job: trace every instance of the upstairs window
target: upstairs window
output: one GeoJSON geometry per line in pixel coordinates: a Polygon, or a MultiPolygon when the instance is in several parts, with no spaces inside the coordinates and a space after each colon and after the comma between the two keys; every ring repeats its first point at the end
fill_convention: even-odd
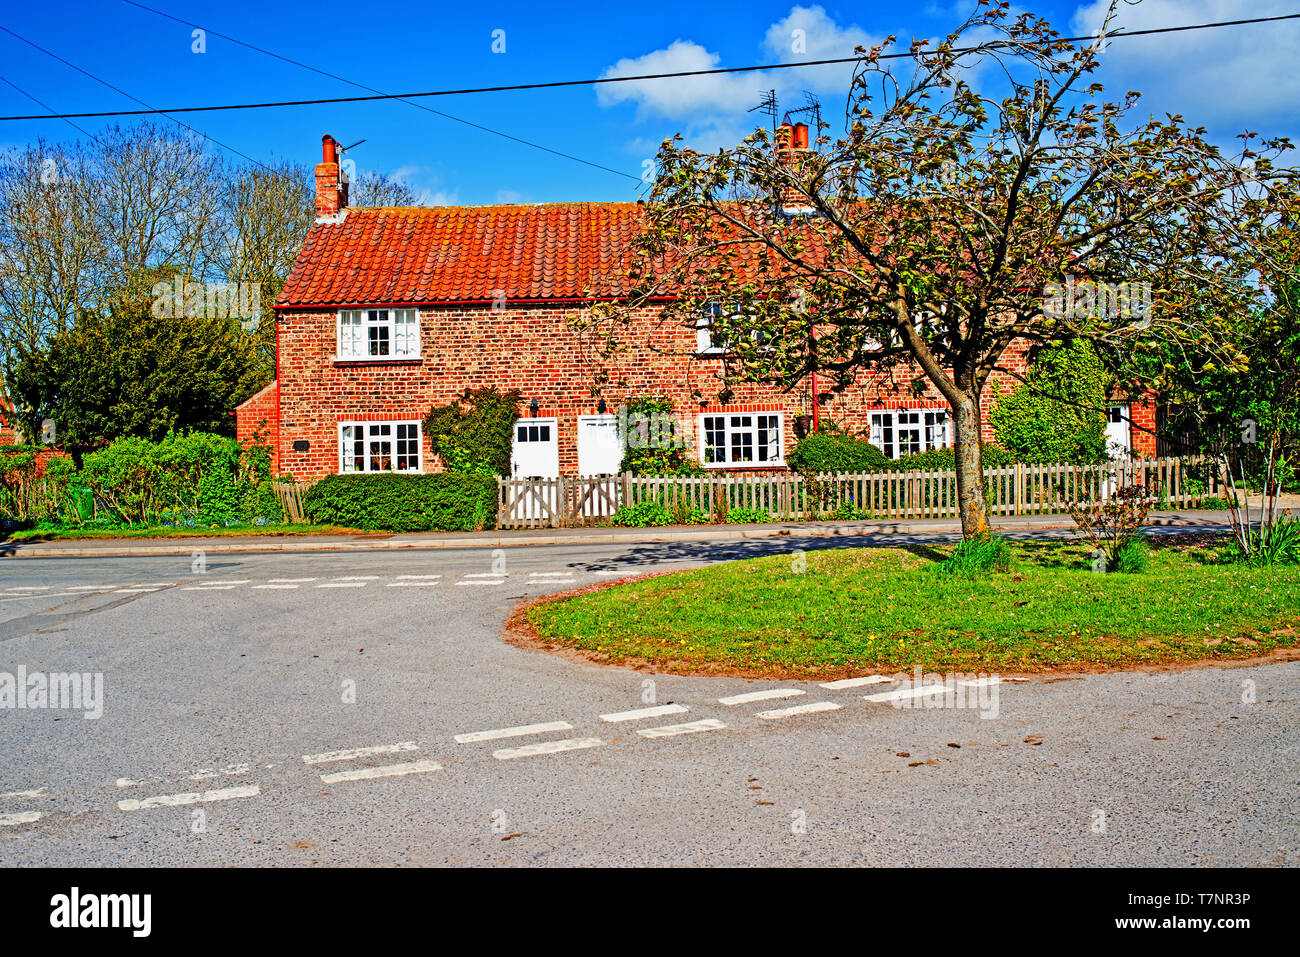
{"type": "MultiPolygon", "coordinates": [[[[713,332],[717,321],[720,317],[740,315],[740,311],[735,303],[710,302],[706,305],[703,314],[696,320],[696,330],[697,338],[696,355],[723,355],[732,350],[721,334],[713,332]]],[[[750,338],[761,346],[768,344],[771,336],[760,330],[754,329],[749,332],[750,338]]]]}
{"type": "Polygon", "coordinates": [[[420,352],[418,313],[415,309],[370,309],[366,310],[344,310],[339,313],[337,339],[337,358],[353,360],[419,358],[420,352]]]}

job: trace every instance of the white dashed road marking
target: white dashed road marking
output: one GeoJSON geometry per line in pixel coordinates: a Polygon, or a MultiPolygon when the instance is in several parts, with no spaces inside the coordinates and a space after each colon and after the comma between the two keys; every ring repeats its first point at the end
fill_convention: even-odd
{"type": "Polygon", "coordinates": [[[306,577],[304,578],[289,578],[269,579],[268,584],[295,584],[313,582],[319,580],[315,577],[306,577]]]}
{"type": "Polygon", "coordinates": [[[155,796],[140,800],[130,799],[118,801],[118,808],[123,811],[129,811],[221,801],[257,796],[261,793],[259,787],[254,785],[224,789],[155,796]]]}
{"type": "Polygon", "coordinates": [[[459,743],[466,743],[507,738],[554,731],[569,730],[574,726],[564,721],[554,721],[529,725],[498,729],[455,735],[453,739],[459,743]]]}
{"type": "Polygon", "coordinates": [[[761,719],[772,720],[804,714],[816,713],[837,710],[843,706],[832,702],[812,702],[806,704],[780,709],[759,712],[755,715],[761,719]]]}
{"type": "Polygon", "coordinates": [[[638,735],[650,738],[673,736],[724,729],[726,724],[716,719],[703,719],[694,722],[637,730],[638,735]]]}
{"type": "Polygon", "coordinates": [[[222,776],[228,776],[248,773],[251,769],[251,765],[247,763],[231,764],[221,769],[199,769],[189,776],[189,780],[206,780],[222,776]]]}
{"type": "Polygon", "coordinates": [[[414,575],[408,574],[406,575],[397,575],[398,580],[411,580],[434,579],[442,579],[442,574],[430,574],[414,575]]]}
{"type": "Polygon", "coordinates": [[[43,815],[42,812],[34,811],[23,811],[10,813],[0,814],[0,826],[13,826],[25,824],[34,823],[41,819],[43,815]]]}
{"type": "Polygon", "coordinates": [[[0,799],[28,798],[44,796],[46,792],[46,788],[42,787],[37,789],[0,793],[0,799]]]}
{"type": "Polygon", "coordinates": [[[327,784],[332,784],[347,781],[352,781],[435,772],[442,769],[441,763],[431,760],[420,760],[412,762],[369,768],[364,768],[321,775],[321,781],[327,784]]]}
{"type": "Polygon", "coordinates": [[[544,742],[514,748],[502,749],[493,752],[494,757],[501,760],[506,760],[544,754],[550,754],[599,746],[603,743],[599,738],[575,738],[544,742]]]}
{"type": "Polygon", "coordinates": [[[361,582],[337,582],[325,583],[315,586],[317,588],[359,588],[366,586],[366,582],[361,582]]]}
{"type": "Polygon", "coordinates": [[[838,680],[819,684],[821,688],[834,690],[859,687],[868,685],[894,682],[893,678],[877,675],[858,677],[838,680]]]}
{"type": "Polygon", "coordinates": [[[397,581],[387,583],[387,587],[423,587],[436,586],[440,584],[438,581],[397,581]]]}
{"type": "Polygon", "coordinates": [[[885,702],[915,698],[937,693],[942,695],[946,689],[944,684],[928,685],[869,695],[864,696],[863,700],[874,702],[885,702]]]}
{"type": "Polygon", "coordinates": [[[798,689],[778,688],[735,695],[718,699],[719,703],[730,706],[760,701],[786,698],[804,695],[805,691],[798,689]]]}
{"type": "Polygon", "coordinates": [[[417,750],[419,746],[417,742],[409,741],[394,744],[333,751],[303,756],[302,760],[309,765],[339,761],[380,754],[417,750]]]}
{"type": "Polygon", "coordinates": [[[506,583],[504,578],[487,580],[481,579],[459,581],[455,583],[457,586],[494,585],[500,585],[506,583]]]}
{"type": "Polygon", "coordinates": [[[663,716],[664,715],[684,713],[689,710],[680,704],[668,704],[666,705],[600,715],[601,720],[611,723],[663,716]]]}
{"type": "Polygon", "coordinates": [[[191,586],[183,587],[179,590],[186,591],[204,591],[231,590],[238,586],[232,585],[219,585],[217,586],[191,586]]]}
{"type": "Polygon", "coordinates": [[[252,590],[296,590],[300,586],[296,584],[265,584],[252,586],[252,590]]]}
{"type": "Polygon", "coordinates": [[[380,576],[374,575],[369,575],[365,576],[342,576],[334,578],[333,581],[341,582],[358,581],[367,581],[378,580],[380,576]]]}

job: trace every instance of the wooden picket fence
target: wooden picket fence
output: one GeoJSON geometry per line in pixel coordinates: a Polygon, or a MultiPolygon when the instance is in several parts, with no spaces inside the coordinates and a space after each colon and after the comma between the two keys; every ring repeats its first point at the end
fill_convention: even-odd
{"type": "MultiPolygon", "coordinates": [[[[621,507],[656,501],[682,517],[695,509],[716,520],[733,509],[753,509],[783,521],[815,520],[833,517],[844,509],[877,519],[955,517],[957,513],[956,471],[925,471],[870,474],[826,473],[809,478],[793,472],[741,473],[730,472],[701,476],[643,476],[628,474],[590,478],[499,479],[498,528],[557,527],[597,524],[607,520],[621,507]]],[[[996,516],[1045,514],[1064,511],[1064,503],[1104,500],[1118,488],[1138,484],[1151,488],[1163,504],[1170,508],[1193,507],[1223,491],[1216,463],[1204,456],[1113,461],[1095,465],[1022,465],[985,470],[989,509],[996,516]]]]}

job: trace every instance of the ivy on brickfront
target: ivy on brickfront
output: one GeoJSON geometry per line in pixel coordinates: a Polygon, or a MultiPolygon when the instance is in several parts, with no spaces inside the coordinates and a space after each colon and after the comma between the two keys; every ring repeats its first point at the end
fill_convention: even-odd
{"type": "Polygon", "coordinates": [[[433,407],[424,420],[424,429],[434,451],[449,471],[480,475],[509,475],[514,422],[519,418],[520,390],[500,391],[493,387],[474,389],[466,389],[450,404],[433,407]]]}

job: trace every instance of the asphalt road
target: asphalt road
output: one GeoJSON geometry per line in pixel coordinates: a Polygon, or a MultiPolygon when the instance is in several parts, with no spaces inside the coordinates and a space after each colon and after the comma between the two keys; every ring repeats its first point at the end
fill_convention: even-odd
{"type": "Polygon", "coordinates": [[[500,641],[501,623],[521,597],[651,569],[663,570],[796,548],[798,540],[752,540],[703,544],[538,546],[504,550],[214,555],[196,572],[189,557],[0,560],[0,673],[102,673],[102,717],[88,720],[75,708],[0,709],[0,865],[255,865],[414,864],[1295,865],[1300,859],[1300,664],[1203,669],[986,685],[957,707],[906,707],[907,681],[827,689],[815,683],[686,678],[597,667],[518,649],[500,641]],[[718,699],[754,692],[798,693],[728,704],[718,699]],[[700,730],[651,736],[640,732],[682,725],[700,730]],[[866,697],[900,693],[896,703],[866,697]]]}

